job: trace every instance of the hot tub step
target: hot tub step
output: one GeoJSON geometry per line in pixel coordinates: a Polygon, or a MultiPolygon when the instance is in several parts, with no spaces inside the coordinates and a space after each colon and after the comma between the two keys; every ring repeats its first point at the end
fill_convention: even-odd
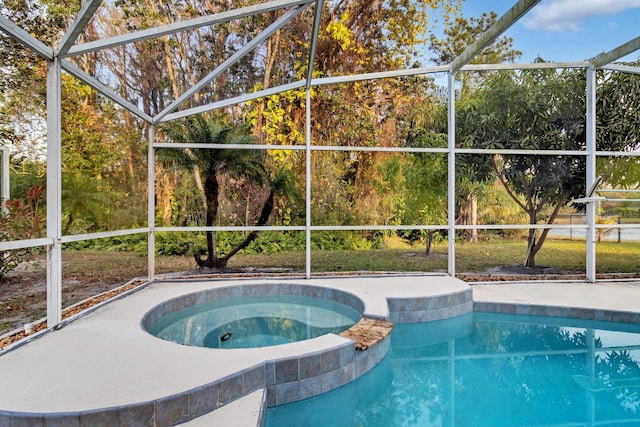
{"type": "Polygon", "coordinates": [[[341,336],[354,340],[356,349],[360,351],[365,351],[369,348],[374,346],[388,336],[393,328],[393,324],[387,321],[375,319],[362,318],[359,322],[344,332],[340,333],[341,336]]]}

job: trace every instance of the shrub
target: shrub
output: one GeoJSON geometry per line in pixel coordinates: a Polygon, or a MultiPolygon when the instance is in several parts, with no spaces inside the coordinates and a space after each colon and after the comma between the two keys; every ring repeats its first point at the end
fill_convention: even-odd
{"type": "MultiPolygon", "coordinates": [[[[0,213],[0,241],[8,241],[25,240],[40,237],[44,224],[44,218],[38,213],[40,201],[44,189],[43,185],[29,188],[26,194],[26,199],[15,199],[7,200],[4,205],[4,209],[0,213]]],[[[21,263],[26,256],[30,255],[33,250],[32,248],[27,248],[8,251],[0,251],[0,280],[21,263]]]]}

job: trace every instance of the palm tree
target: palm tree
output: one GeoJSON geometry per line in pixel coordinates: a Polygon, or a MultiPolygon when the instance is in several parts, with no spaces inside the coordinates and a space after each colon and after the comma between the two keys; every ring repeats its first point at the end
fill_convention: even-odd
{"type": "Polygon", "coordinates": [[[63,212],[67,215],[65,224],[62,231],[63,235],[68,235],[75,220],[81,217],[98,219],[102,216],[102,212],[104,207],[104,197],[100,191],[97,178],[93,178],[77,174],[70,174],[63,177],[61,197],[63,212]]]}
{"type": "MultiPolygon", "coordinates": [[[[188,148],[184,149],[172,148],[159,150],[158,158],[161,163],[183,169],[193,171],[197,181],[202,184],[206,214],[206,226],[215,226],[218,215],[220,188],[219,178],[224,175],[236,178],[244,178],[258,185],[270,184],[270,192],[262,208],[260,216],[255,225],[260,226],[265,225],[273,209],[274,194],[285,189],[284,181],[279,177],[270,181],[265,166],[265,152],[260,150],[229,148],[188,148]]],[[[247,144],[253,142],[254,137],[243,132],[237,127],[229,126],[220,116],[193,115],[183,122],[168,125],[161,129],[169,140],[176,143],[247,144]]],[[[215,231],[206,231],[208,256],[203,260],[201,253],[195,253],[194,257],[198,267],[225,268],[230,258],[239,251],[247,247],[257,236],[257,232],[251,232],[240,245],[232,250],[225,256],[219,257],[216,252],[216,238],[215,231]]]]}

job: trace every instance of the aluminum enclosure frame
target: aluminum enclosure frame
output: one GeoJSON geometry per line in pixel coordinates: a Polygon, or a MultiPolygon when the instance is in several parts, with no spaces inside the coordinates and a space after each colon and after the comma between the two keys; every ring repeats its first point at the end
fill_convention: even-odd
{"type": "MultiPolygon", "coordinates": [[[[458,230],[475,229],[496,229],[561,228],[555,225],[460,226],[455,224],[455,162],[457,154],[472,153],[510,154],[514,150],[484,150],[456,149],[455,144],[455,85],[457,72],[487,70],[517,70],[543,68],[586,68],[587,78],[586,99],[587,151],[573,151],[535,150],[533,154],[586,156],[587,162],[587,187],[595,182],[595,164],[597,156],[640,156],[640,153],[614,153],[597,151],[595,136],[595,71],[600,69],[640,75],[640,68],[612,63],[616,60],[640,49],[640,36],[589,61],[564,63],[468,65],[470,61],[488,45],[538,4],[540,0],[519,0],[482,35],[448,66],[401,70],[365,74],[313,79],[313,68],[323,5],[323,0],[277,0],[92,42],[76,44],[78,38],[101,4],[102,0],[86,0],[78,15],[56,47],[47,46],[1,15],[0,30],[47,61],[47,238],[0,243],[0,250],[44,246],[47,253],[47,327],[52,328],[61,323],[62,244],[75,241],[139,233],[148,233],[148,279],[153,280],[155,276],[155,231],[229,230],[236,231],[265,230],[296,230],[306,232],[306,278],[311,277],[311,232],[321,230],[399,230],[404,229],[447,230],[452,237],[458,230]],[[304,150],[306,158],[306,217],[304,226],[272,227],[155,227],[155,210],[154,197],[148,197],[148,225],[144,228],[70,236],[62,236],[61,175],[61,71],[69,73],[118,105],[150,124],[148,147],[148,195],[155,194],[155,176],[154,167],[155,149],[172,145],[155,142],[155,125],[195,114],[230,106],[289,90],[304,88],[306,93],[305,145],[284,148],[258,145],[238,147],[243,149],[304,150]],[[401,226],[313,226],[310,214],[311,191],[310,166],[313,151],[344,151],[427,152],[446,154],[448,162],[448,223],[444,225],[401,226]],[[311,88],[322,85],[414,75],[446,73],[448,89],[448,148],[414,149],[367,147],[314,146],[311,140],[311,88]],[[68,58],[109,48],[253,15],[283,9],[283,15],[248,44],[154,117],[150,116],[111,89],[69,62],[68,58]],[[176,112],[179,105],[209,83],[220,73],[312,4],[315,8],[307,75],[303,80],[176,112]]],[[[596,282],[595,236],[596,232],[595,203],[587,201],[588,224],[573,227],[587,229],[587,282],[596,282]]],[[[455,277],[455,239],[449,239],[448,274],[455,277]]],[[[206,148],[216,148],[207,143],[206,148]]]]}

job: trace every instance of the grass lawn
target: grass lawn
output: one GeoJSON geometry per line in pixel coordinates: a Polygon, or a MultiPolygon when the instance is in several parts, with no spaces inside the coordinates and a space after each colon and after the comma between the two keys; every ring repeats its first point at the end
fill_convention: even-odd
{"type": "MultiPolygon", "coordinates": [[[[435,246],[432,255],[425,256],[421,249],[389,249],[358,251],[312,251],[311,272],[362,271],[386,271],[431,272],[446,271],[448,263],[446,243],[435,246]]],[[[523,264],[526,253],[526,242],[519,240],[493,240],[471,244],[456,244],[456,272],[483,272],[489,269],[506,265],[523,264]]],[[[565,270],[584,272],[586,264],[586,246],[584,241],[568,240],[547,240],[536,258],[537,265],[565,270]]],[[[597,264],[598,272],[607,273],[640,273],[640,242],[602,242],[597,244],[597,264]]],[[[278,267],[304,271],[305,252],[297,251],[266,255],[242,255],[232,258],[229,267],[278,267]]]]}

